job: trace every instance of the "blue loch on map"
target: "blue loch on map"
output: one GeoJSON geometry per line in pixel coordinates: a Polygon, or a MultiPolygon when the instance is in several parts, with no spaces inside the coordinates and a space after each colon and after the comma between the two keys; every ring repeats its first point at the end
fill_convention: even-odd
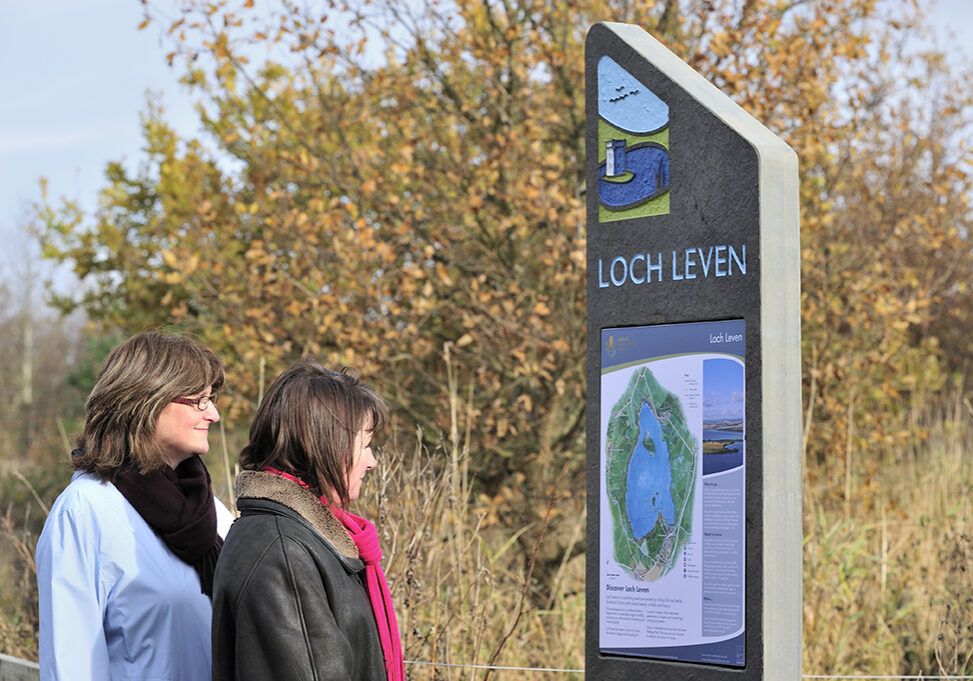
{"type": "Polygon", "coordinates": [[[652,531],[660,514],[668,525],[673,525],[675,518],[674,504],[670,488],[672,481],[668,446],[663,436],[660,423],[649,404],[642,404],[639,416],[640,429],[638,441],[629,464],[626,503],[633,534],[636,538],[644,537],[652,531]]]}

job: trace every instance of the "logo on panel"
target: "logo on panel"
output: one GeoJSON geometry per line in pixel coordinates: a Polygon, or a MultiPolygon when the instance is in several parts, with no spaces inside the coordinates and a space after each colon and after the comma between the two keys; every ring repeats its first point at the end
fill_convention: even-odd
{"type": "Polygon", "coordinates": [[[610,57],[602,56],[598,62],[597,79],[598,84],[599,206],[599,222],[669,214],[670,194],[669,155],[669,106],[610,57]]]}

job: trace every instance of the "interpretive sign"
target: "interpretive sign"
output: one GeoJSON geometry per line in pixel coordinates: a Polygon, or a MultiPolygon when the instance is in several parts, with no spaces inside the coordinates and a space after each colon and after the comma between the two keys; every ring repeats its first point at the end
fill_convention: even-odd
{"type": "Polygon", "coordinates": [[[601,416],[603,489],[601,496],[601,554],[612,558],[601,571],[600,651],[743,667],[745,660],[744,622],[745,600],[745,517],[744,322],[732,320],[602,330],[601,416]]]}
{"type": "Polygon", "coordinates": [[[588,247],[588,532],[586,672],[599,681],[655,677],[704,679],[733,675],[748,679],[799,679],[801,655],[801,543],[799,259],[797,160],[790,148],[639,27],[605,22],[591,27],[586,44],[588,247]]]}

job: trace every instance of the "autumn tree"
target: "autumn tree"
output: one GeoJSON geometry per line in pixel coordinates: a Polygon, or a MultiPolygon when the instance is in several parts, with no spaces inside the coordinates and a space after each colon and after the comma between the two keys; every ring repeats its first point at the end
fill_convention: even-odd
{"type": "Polygon", "coordinates": [[[163,28],[199,99],[205,136],[181,141],[155,108],[145,114],[146,157],[135,174],[112,165],[99,209],[91,220],[49,204],[41,209],[48,255],[70,262],[92,284],[74,302],[107,324],[131,331],[168,322],[199,334],[229,360],[238,417],[258,395],[259,366],[272,374],[300,356],[357,366],[376,382],[406,424],[418,424],[428,445],[458,455],[475,474],[486,521],[530,530],[519,537],[528,549],[536,539],[550,498],[563,519],[541,553],[542,572],[554,570],[567,551],[580,549],[570,530],[582,527],[585,300],[583,41],[591,22],[614,19],[642,25],[793,146],[801,159],[804,343],[808,449],[814,461],[829,451],[897,437],[882,425],[908,391],[941,380],[945,356],[940,339],[969,323],[969,280],[969,178],[959,164],[963,117],[968,105],[939,62],[912,58],[896,46],[920,25],[908,2],[867,0],[735,1],[458,0],[441,4],[402,0],[306,5],[283,0],[270,9],[222,2],[184,2],[175,17],[147,4],[147,20],[163,28]],[[912,82],[918,64],[930,70],[912,82]]]}

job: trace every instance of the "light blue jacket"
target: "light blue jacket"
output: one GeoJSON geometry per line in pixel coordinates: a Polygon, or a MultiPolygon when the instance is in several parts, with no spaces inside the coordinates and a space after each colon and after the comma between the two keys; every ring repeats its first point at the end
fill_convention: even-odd
{"type": "MultiPolygon", "coordinates": [[[[210,632],[212,612],[211,600],[200,591],[199,577],[193,568],[175,556],[115,487],[88,474],[78,472],[53,505],[38,542],[36,552],[40,626],[39,643],[41,680],[102,681],[209,681],[211,674],[210,632]]],[[[223,537],[234,519],[227,508],[216,499],[219,532],[223,537]]]]}

